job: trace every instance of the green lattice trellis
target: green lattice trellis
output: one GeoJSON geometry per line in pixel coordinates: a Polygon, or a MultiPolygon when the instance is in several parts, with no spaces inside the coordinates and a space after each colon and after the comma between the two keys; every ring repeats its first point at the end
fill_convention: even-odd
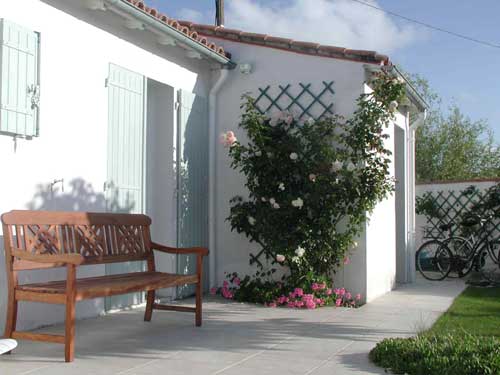
{"type": "Polygon", "coordinates": [[[282,110],[298,111],[299,118],[310,117],[317,120],[325,116],[334,114],[333,108],[334,104],[331,100],[335,92],[333,88],[334,81],[328,82],[322,81],[323,87],[315,91],[312,83],[298,83],[299,90],[294,90],[293,84],[279,85],[276,88],[269,85],[263,88],[259,88],[259,94],[255,100],[255,106],[262,114],[271,112],[274,110],[282,110]]]}
{"type": "MultiPolygon", "coordinates": [[[[325,116],[334,114],[334,109],[333,96],[335,92],[333,88],[334,81],[327,82],[322,80],[322,87],[315,88],[312,83],[300,83],[295,87],[291,84],[273,86],[269,85],[263,88],[259,88],[259,95],[255,98],[254,103],[257,110],[263,114],[272,112],[276,110],[282,111],[286,110],[293,111],[297,111],[299,118],[309,117],[317,120],[325,116]],[[298,90],[294,89],[298,86],[298,90]]],[[[264,248],[255,255],[250,253],[250,264],[256,264],[263,266],[260,258],[265,255],[267,259],[272,258],[272,254],[268,253],[264,248]]]]}
{"type": "MultiPolygon", "coordinates": [[[[425,214],[427,221],[426,226],[422,227],[424,238],[442,238],[446,236],[448,232],[440,228],[442,225],[452,223],[460,223],[469,211],[470,213],[475,207],[479,207],[485,205],[488,199],[488,191],[479,191],[474,185],[462,191],[453,191],[455,190],[446,191],[426,192],[417,198],[417,206],[421,206],[419,214],[425,214]]],[[[500,239],[500,216],[493,220],[490,234],[493,239],[500,239]]],[[[462,229],[458,226],[452,226],[452,233],[457,234],[462,229]]]]}

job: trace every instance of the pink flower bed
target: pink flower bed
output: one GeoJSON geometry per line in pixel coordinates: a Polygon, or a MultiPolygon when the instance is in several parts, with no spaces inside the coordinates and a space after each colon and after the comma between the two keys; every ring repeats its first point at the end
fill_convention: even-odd
{"type": "MultiPolygon", "coordinates": [[[[328,287],[327,283],[313,283],[307,288],[311,292],[307,292],[301,287],[291,288],[290,292],[286,294],[282,294],[265,302],[264,305],[268,307],[285,307],[295,309],[314,309],[325,306],[332,305],[339,307],[358,307],[361,300],[361,295],[357,294],[354,296],[344,288],[336,288],[328,287]]],[[[242,282],[238,277],[233,277],[231,281],[225,280],[221,288],[210,288],[210,294],[215,295],[219,294],[226,299],[245,301],[238,298],[238,293],[241,287],[245,287],[242,282]]],[[[283,284],[276,282],[276,291],[284,289],[283,284]]]]}

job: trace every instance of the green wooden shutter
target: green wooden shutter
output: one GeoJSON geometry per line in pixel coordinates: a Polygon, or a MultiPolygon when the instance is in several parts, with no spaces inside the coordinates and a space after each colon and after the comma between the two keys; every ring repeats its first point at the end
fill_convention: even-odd
{"type": "MultiPolygon", "coordinates": [[[[107,210],[112,212],[135,213],[144,213],[144,160],[145,115],[144,111],[145,91],[145,77],[139,74],[110,63],[107,82],[108,92],[108,149],[106,195],[107,210]]],[[[105,298],[105,304],[106,310],[117,309],[144,302],[143,293],[136,293],[105,298]]],[[[126,262],[106,265],[106,274],[116,274],[143,271],[144,266],[143,262],[126,262]]]]}
{"type": "MultiPolygon", "coordinates": [[[[178,220],[177,237],[178,247],[208,246],[208,172],[209,168],[208,159],[208,104],[205,98],[179,89],[178,94],[178,137],[177,158],[179,165],[178,172],[178,220]]],[[[191,255],[180,255],[177,259],[178,272],[184,274],[191,274],[196,272],[196,257],[191,255]]],[[[194,294],[194,287],[190,285],[178,288],[178,295],[182,297],[194,294]]]]}
{"type": "Polygon", "coordinates": [[[0,97],[0,132],[27,137],[38,136],[38,110],[39,88],[39,43],[40,37],[39,33],[27,29],[1,18],[0,23],[1,74],[0,79],[1,92],[0,97]]]}

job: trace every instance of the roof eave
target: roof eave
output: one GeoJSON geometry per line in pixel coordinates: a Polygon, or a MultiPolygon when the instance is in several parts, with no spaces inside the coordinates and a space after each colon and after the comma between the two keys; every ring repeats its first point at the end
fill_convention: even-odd
{"type": "Polygon", "coordinates": [[[126,0],[104,0],[107,9],[113,10],[126,13],[129,16],[147,25],[168,37],[196,52],[210,60],[229,68],[233,68],[237,65],[227,57],[221,55],[207,46],[196,41],[186,35],[181,31],[161,21],[152,15],[141,10],[126,0]]]}
{"type": "Polygon", "coordinates": [[[400,78],[404,80],[406,89],[406,94],[408,98],[415,108],[420,112],[425,112],[429,107],[428,103],[425,100],[418,92],[416,88],[413,85],[407,78],[395,65],[383,66],[379,66],[371,64],[365,64],[365,70],[368,72],[383,71],[388,74],[396,78],[400,78]]]}

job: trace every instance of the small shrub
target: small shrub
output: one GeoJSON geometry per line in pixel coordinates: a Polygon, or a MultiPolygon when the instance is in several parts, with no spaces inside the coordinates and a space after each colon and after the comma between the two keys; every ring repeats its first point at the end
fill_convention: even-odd
{"type": "Polygon", "coordinates": [[[300,284],[291,284],[288,282],[278,281],[274,281],[271,277],[275,270],[272,269],[266,272],[258,271],[253,277],[247,276],[241,279],[237,273],[226,274],[226,279],[221,288],[212,288],[210,291],[212,295],[221,294],[224,298],[242,302],[258,303],[270,307],[276,307],[301,308],[314,309],[320,307],[332,305],[339,307],[358,307],[361,299],[360,293],[354,296],[344,288],[334,288],[330,281],[323,277],[308,279],[300,284]]]}
{"type": "Polygon", "coordinates": [[[393,338],[382,340],[370,353],[370,359],[379,366],[390,370],[396,374],[423,375],[500,375],[500,340],[492,337],[486,337],[474,336],[464,332],[442,335],[423,334],[410,338],[393,338]]]}

